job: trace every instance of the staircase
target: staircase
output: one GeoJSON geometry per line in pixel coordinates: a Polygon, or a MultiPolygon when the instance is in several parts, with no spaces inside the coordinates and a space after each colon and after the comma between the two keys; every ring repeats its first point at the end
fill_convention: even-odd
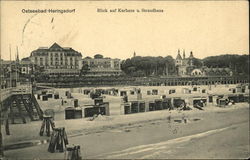
{"type": "Polygon", "coordinates": [[[35,95],[27,94],[20,94],[18,95],[13,95],[11,98],[10,110],[10,114],[9,118],[10,118],[12,124],[19,123],[26,123],[28,118],[32,121],[36,121],[40,119],[42,119],[42,115],[43,113],[36,100],[34,96],[35,95]]]}

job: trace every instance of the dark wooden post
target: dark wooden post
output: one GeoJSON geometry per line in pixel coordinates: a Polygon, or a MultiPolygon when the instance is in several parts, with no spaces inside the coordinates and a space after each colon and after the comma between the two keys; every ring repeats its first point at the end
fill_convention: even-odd
{"type": "Polygon", "coordinates": [[[6,135],[10,135],[9,125],[8,116],[5,121],[5,125],[6,135]]]}
{"type": "Polygon", "coordinates": [[[23,114],[22,115],[22,110],[20,105],[20,101],[16,96],[16,100],[14,101],[16,101],[16,105],[18,109],[20,115],[22,119],[23,123],[26,123],[26,120],[23,114]]]}
{"type": "Polygon", "coordinates": [[[57,151],[62,152],[64,151],[64,149],[68,143],[67,134],[66,136],[65,128],[63,127],[61,128],[54,128],[51,138],[50,143],[48,149],[49,152],[54,153],[57,149],[57,151]]]}
{"type": "Polygon", "coordinates": [[[46,135],[49,136],[50,136],[50,126],[52,129],[52,131],[55,127],[55,125],[53,121],[52,120],[52,116],[43,116],[43,120],[42,125],[40,131],[40,136],[43,136],[44,130],[45,127],[46,129],[46,135]]]}
{"type": "Polygon", "coordinates": [[[66,149],[65,155],[64,159],[67,160],[82,160],[82,158],[80,150],[80,146],[78,145],[74,146],[73,144],[72,146],[68,146],[66,149]]]}

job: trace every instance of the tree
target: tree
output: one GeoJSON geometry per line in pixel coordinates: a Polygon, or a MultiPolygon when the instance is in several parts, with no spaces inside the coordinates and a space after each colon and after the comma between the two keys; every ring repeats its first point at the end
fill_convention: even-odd
{"type": "Polygon", "coordinates": [[[224,54],[225,55],[213,56],[207,57],[203,59],[204,65],[210,68],[217,68],[215,67],[222,68],[229,68],[234,71],[234,74],[237,75],[249,75],[249,55],[235,55],[237,54],[232,55],[224,54]]]}
{"type": "Polygon", "coordinates": [[[84,75],[88,74],[87,73],[90,69],[88,64],[83,64],[83,65],[80,71],[80,76],[84,75]]]}
{"type": "Polygon", "coordinates": [[[197,58],[194,58],[193,61],[193,65],[197,67],[198,68],[202,67],[203,63],[202,65],[202,60],[197,58]]]}
{"type": "Polygon", "coordinates": [[[130,59],[126,59],[124,62],[123,60],[121,68],[127,75],[134,76],[132,75],[141,76],[149,76],[153,75],[156,76],[165,75],[166,73],[171,74],[174,67],[174,61],[172,57],[170,56],[164,57],[166,58],[160,57],[162,56],[156,57],[147,56],[145,57],[137,56],[130,59]]]}

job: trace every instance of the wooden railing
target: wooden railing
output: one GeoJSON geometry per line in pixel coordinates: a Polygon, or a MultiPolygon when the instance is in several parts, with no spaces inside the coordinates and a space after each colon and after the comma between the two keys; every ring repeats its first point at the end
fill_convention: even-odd
{"type": "Polygon", "coordinates": [[[1,96],[0,100],[2,101],[6,99],[12,95],[23,94],[30,94],[32,91],[32,86],[30,85],[19,85],[21,86],[13,87],[9,88],[1,89],[0,96],[1,96]]]}

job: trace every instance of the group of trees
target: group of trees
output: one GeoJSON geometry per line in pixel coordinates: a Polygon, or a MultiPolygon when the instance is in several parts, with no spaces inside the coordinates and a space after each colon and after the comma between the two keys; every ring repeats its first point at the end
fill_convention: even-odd
{"type": "Polygon", "coordinates": [[[127,75],[139,77],[142,76],[151,76],[166,75],[170,75],[174,73],[175,72],[175,68],[174,59],[170,56],[164,57],[158,56],[160,57],[153,57],[149,56],[145,57],[138,56],[124,60],[121,65],[121,68],[127,75]]]}
{"type": "Polygon", "coordinates": [[[229,68],[233,71],[235,75],[248,75],[249,73],[249,55],[239,55],[233,54],[235,55],[224,54],[226,55],[213,56],[207,57],[203,59],[204,66],[206,66],[210,68],[217,68],[215,67],[222,68],[229,68]]]}
{"type": "MultiPolygon", "coordinates": [[[[125,72],[126,75],[139,77],[146,76],[150,76],[171,75],[176,75],[176,72],[175,61],[171,56],[163,57],[151,57],[147,56],[147,57],[136,56],[136,57],[126,59],[122,63],[121,69],[125,72]]],[[[224,54],[226,55],[213,56],[207,57],[203,59],[200,59],[194,58],[193,61],[195,68],[199,68],[203,66],[205,67],[212,68],[229,68],[233,71],[235,75],[248,75],[249,73],[249,55],[232,55],[224,54]]]]}
{"type": "MultiPolygon", "coordinates": [[[[146,56],[144,57],[140,56],[136,56],[122,61],[121,66],[122,71],[128,76],[137,77],[151,76],[172,75],[176,75],[175,59],[174,59],[170,56],[163,57],[159,56],[158,57],[146,56]]],[[[193,64],[195,68],[199,68],[203,66],[205,67],[212,68],[229,68],[233,71],[235,75],[239,74],[240,75],[249,74],[249,55],[236,55],[223,54],[225,55],[211,56],[207,57],[203,59],[201,59],[193,58],[193,64]]],[[[81,69],[81,75],[84,76],[90,69],[88,65],[86,64],[85,63],[81,69]]],[[[98,54],[93,58],[103,58],[103,56],[98,54]]]]}

